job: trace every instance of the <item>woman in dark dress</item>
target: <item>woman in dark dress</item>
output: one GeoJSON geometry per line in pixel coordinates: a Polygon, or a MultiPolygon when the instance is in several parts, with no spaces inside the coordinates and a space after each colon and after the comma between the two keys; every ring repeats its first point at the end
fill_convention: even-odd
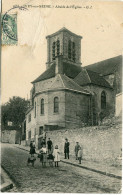
{"type": "Polygon", "coordinates": [[[30,154],[33,155],[35,154],[35,144],[34,146],[33,141],[31,141],[30,146],[30,154]]]}

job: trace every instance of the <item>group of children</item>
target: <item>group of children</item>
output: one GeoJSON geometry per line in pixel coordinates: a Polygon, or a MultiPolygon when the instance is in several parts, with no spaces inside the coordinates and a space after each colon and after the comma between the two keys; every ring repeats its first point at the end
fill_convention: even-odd
{"type": "Polygon", "coordinates": [[[40,156],[39,154],[40,160],[41,163],[42,161],[42,166],[45,167],[46,167],[46,163],[49,162],[49,165],[52,166],[53,166],[53,162],[55,162],[55,168],[57,166],[58,168],[58,163],[60,160],[60,153],[58,147],[58,145],[56,145],[54,151],[51,147],[51,150],[47,149],[49,150],[47,151],[46,145],[42,145],[44,146],[40,149],[40,156]]]}
{"type": "MultiPolygon", "coordinates": [[[[42,162],[42,166],[45,167],[46,167],[46,163],[49,162],[49,164],[52,168],[53,164],[53,162],[55,163],[55,167],[58,167],[58,162],[60,162],[60,153],[58,147],[58,145],[55,146],[54,151],[53,149],[53,145],[50,149],[49,147],[47,148],[46,149],[46,144],[43,144],[42,148],[40,149],[38,157],[40,158],[40,162],[42,162]]],[[[34,166],[34,162],[36,159],[34,156],[35,152],[36,154],[35,149],[35,144],[36,143],[32,142],[30,144],[30,155],[31,155],[27,162],[28,164],[31,163],[32,163],[33,167],[34,166]]],[[[81,164],[82,156],[82,149],[79,144],[80,143],[76,142],[75,151],[76,160],[79,160],[79,164],[81,164]]]]}

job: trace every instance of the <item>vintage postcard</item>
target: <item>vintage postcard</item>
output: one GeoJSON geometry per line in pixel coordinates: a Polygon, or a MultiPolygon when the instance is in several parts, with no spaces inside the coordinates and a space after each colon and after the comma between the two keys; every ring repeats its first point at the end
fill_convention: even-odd
{"type": "Polygon", "coordinates": [[[99,194],[110,193],[122,193],[122,82],[122,63],[123,41],[123,1],[56,0],[2,0],[1,5],[2,10],[1,15],[1,96],[2,103],[1,106],[1,192],[40,193],[95,193],[99,194]]]}

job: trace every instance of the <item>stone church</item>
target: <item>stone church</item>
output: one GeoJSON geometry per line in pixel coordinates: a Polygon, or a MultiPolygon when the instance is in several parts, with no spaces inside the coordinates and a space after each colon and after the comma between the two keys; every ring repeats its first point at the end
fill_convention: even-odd
{"type": "Polygon", "coordinates": [[[47,41],[47,54],[46,71],[33,81],[32,82],[33,86],[30,92],[30,106],[26,114],[26,140],[35,139],[36,143],[40,138],[45,130],[55,130],[63,128],[76,128],[81,127],[84,125],[88,126],[93,125],[97,125],[100,119],[100,113],[105,111],[106,109],[115,114],[115,104],[116,94],[120,93],[122,88],[121,83],[122,56],[119,56],[109,59],[84,67],[82,67],[81,58],[81,44],[82,36],[77,35],[65,28],[62,28],[57,32],[46,37],[47,41]]]}

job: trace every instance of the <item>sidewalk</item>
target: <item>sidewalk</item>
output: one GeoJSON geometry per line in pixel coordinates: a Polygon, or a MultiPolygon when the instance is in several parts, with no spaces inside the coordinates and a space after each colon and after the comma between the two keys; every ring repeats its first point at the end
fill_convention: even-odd
{"type": "Polygon", "coordinates": [[[13,188],[13,184],[11,180],[7,174],[3,169],[2,167],[1,169],[1,182],[0,191],[3,192],[7,192],[8,190],[13,188]]]}
{"type": "MultiPolygon", "coordinates": [[[[82,160],[82,164],[79,164],[77,159],[76,161],[75,158],[76,157],[70,156],[70,159],[64,159],[63,155],[62,157],[61,155],[61,162],[72,165],[78,167],[80,167],[86,169],[90,171],[96,172],[101,174],[106,175],[110,177],[113,177],[118,179],[122,179],[122,169],[120,167],[116,167],[110,166],[107,164],[103,164],[91,161],[90,163],[90,161],[82,160]]],[[[30,149],[30,147],[29,146],[15,145],[14,146],[23,150],[29,151],[30,149]]],[[[40,150],[36,150],[37,154],[39,151],[40,150]]]]}

